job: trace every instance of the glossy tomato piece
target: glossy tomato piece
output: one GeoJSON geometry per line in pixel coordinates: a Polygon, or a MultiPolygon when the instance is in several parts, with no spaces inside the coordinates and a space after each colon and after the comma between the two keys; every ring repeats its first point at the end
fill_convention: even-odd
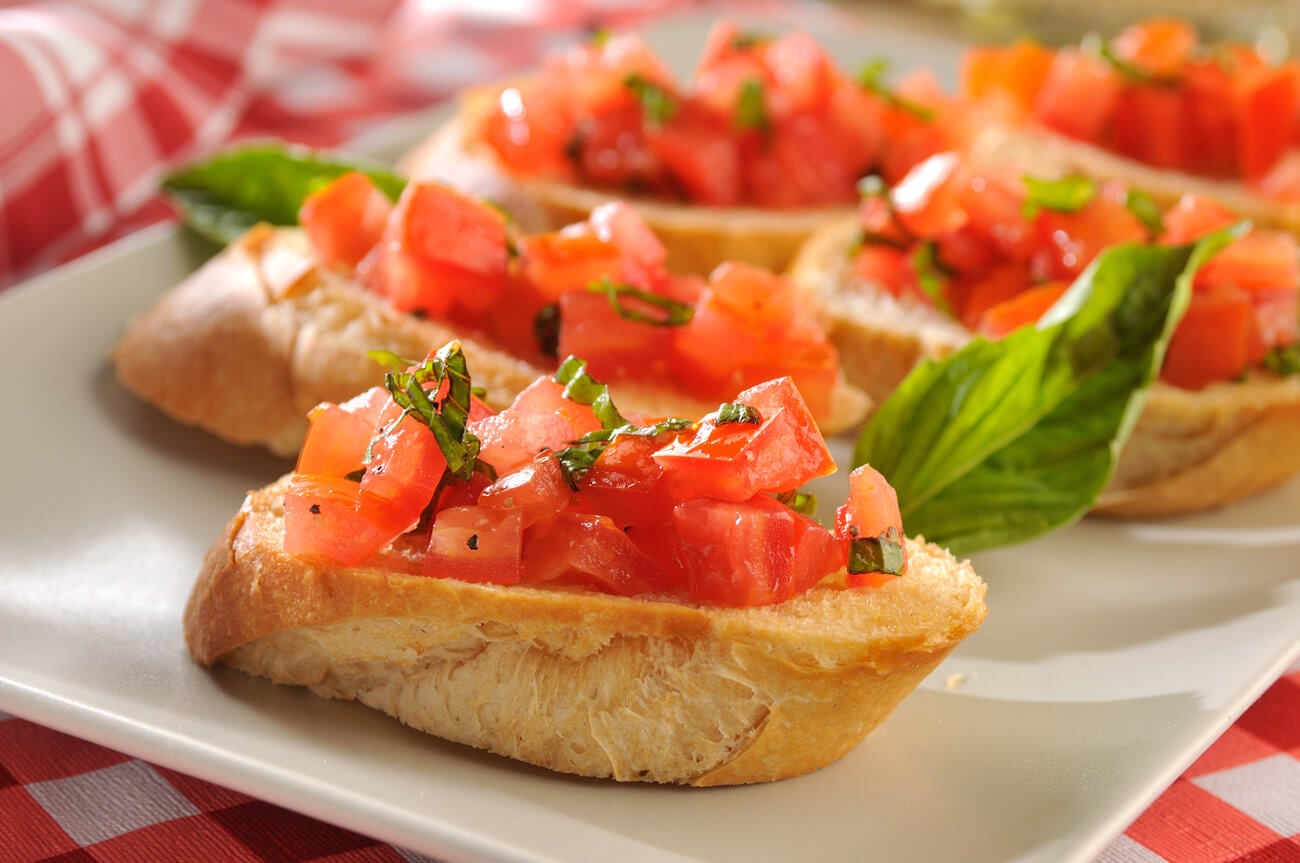
{"type": "Polygon", "coordinates": [[[308,196],[299,210],[299,221],[324,264],[331,265],[339,264],[354,268],[379,242],[393,210],[393,204],[364,173],[352,172],[341,176],[308,196]]]}
{"type": "Polygon", "coordinates": [[[648,143],[643,109],[638,103],[628,100],[625,104],[606,109],[597,115],[586,117],[576,128],[570,151],[574,156],[578,172],[586,185],[611,188],[656,187],[660,182],[661,166],[656,152],[648,143]]]}
{"type": "Polygon", "coordinates": [[[991,339],[1000,339],[1023,326],[1037,322],[1064,294],[1069,287],[1069,283],[1062,281],[1053,281],[1029,289],[988,309],[980,318],[975,329],[977,333],[991,339]]]}
{"type": "Polygon", "coordinates": [[[961,168],[961,156],[953,151],[932,156],[912,169],[901,182],[892,188],[891,197],[894,212],[901,223],[912,235],[927,238],[962,228],[968,222],[968,216],[962,205],[965,177],[961,168]]]}
{"type": "Polygon", "coordinates": [[[362,491],[389,501],[416,520],[428,504],[446,468],[446,461],[430,428],[414,415],[403,416],[401,407],[390,400],[381,413],[376,428],[376,438],[370,448],[371,457],[360,483],[362,491]]]}
{"type": "Polygon", "coordinates": [[[735,396],[735,402],[755,408],[760,414],[760,423],[717,423],[715,418],[705,417],[694,434],[685,434],[658,450],[653,457],[664,473],[664,478],[678,499],[706,496],[722,500],[743,501],[762,493],[774,493],[798,488],[810,480],[833,472],[836,467],[809,409],[790,378],[781,378],[748,389],[735,396]]]}
{"type": "Polygon", "coordinates": [[[620,200],[599,206],[592,211],[588,219],[589,225],[598,238],[613,245],[620,259],[619,278],[646,290],[665,273],[666,249],[636,209],[620,200]]]}
{"type": "Polygon", "coordinates": [[[1236,95],[1229,72],[1215,59],[1192,60],[1183,68],[1181,93],[1183,102],[1182,133],[1187,143],[1185,150],[1186,168],[1195,173],[1213,176],[1229,177],[1236,175],[1238,131],[1235,108],[1236,95]]]}
{"type": "Polygon", "coordinates": [[[1250,292],[1295,291],[1300,288],[1300,260],[1298,256],[1297,241],[1293,235],[1277,231],[1256,230],[1228,244],[1201,267],[1196,276],[1196,285],[1232,285],[1250,292]]]}
{"type": "Polygon", "coordinates": [[[886,245],[863,245],[854,257],[852,268],[854,276],[866,283],[883,289],[895,297],[910,295],[915,288],[915,277],[908,252],[886,245]]]}
{"type": "Polygon", "coordinates": [[[1126,206],[1127,189],[1117,182],[1103,183],[1094,199],[1076,212],[1060,212],[1044,210],[1038,214],[1034,226],[1040,238],[1039,250],[1033,261],[1035,275],[1047,279],[1073,279],[1104,249],[1123,243],[1144,243],[1150,239],[1148,229],[1126,206]]]}
{"type": "Polygon", "coordinates": [[[743,502],[700,499],[682,501],[674,508],[673,525],[679,542],[677,553],[684,568],[692,597],[699,601],[731,606],[758,606],[778,603],[804,592],[842,565],[843,555],[829,531],[770,497],[760,496],[743,502]]]}
{"type": "Polygon", "coordinates": [[[967,51],[963,56],[961,68],[961,92],[969,99],[978,100],[1001,94],[1011,99],[1020,111],[1026,113],[1031,111],[1037,94],[1042,87],[1051,68],[1053,57],[1051,52],[1037,43],[1026,39],[1022,39],[1004,48],[978,48],[967,51]]]}
{"type": "Polygon", "coordinates": [[[749,152],[744,169],[747,198],[759,206],[779,209],[851,204],[855,199],[856,172],[845,163],[826,133],[820,118],[807,114],[796,114],[779,121],[763,145],[749,152]]]}
{"type": "Polygon", "coordinates": [[[495,480],[479,494],[478,503],[481,507],[519,513],[524,528],[555,516],[573,502],[575,493],[568,483],[557,459],[550,453],[540,453],[521,466],[495,480]]]}
{"type": "Polygon", "coordinates": [[[1199,42],[1195,28],[1188,21],[1172,18],[1150,18],[1124,28],[1111,42],[1110,46],[1115,55],[1136,68],[1154,76],[1170,78],[1176,76],[1191,57],[1199,42]]]}
{"type": "Polygon", "coordinates": [[[1118,73],[1104,60],[1078,49],[1067,48],[1058,51],[1034,103],[1034,115],[1044,125],[1067,136],[1087,141],[1099,140],[1123,90],[1123,82],[1118,73]]]}
{"type": "Polygon", "coordinates": [[[1186,140],[1183,129],[1185,101],[1180,90],[1160,85],[1131,85],[1126,87],[1117,100],[1112,118],[1110,147],[1118,153],[1153,166],[1173,170],[1181,169],[1191,161],[1187,150],[1196,148],[1196,142],[1186,140]]]}
{"type": "Polygon", "coordinates": [[[772,91],[773,113],[779,118],[809,113],[822,113],[826,108],[837,74],[833,62],[817,41],[803,31],[789,31],[764,46],[763,56],[767,82],[772,91]]]}
{"type": "Polygon", "coordinates": [[[1012,262],[994,266],[981,275],[973,278],[967,283],[964,299],[959,309],[961,323],[968,329],[975,330],[990,310],[1011,300],[1032,286],[1032,281],[1027,264],[1012,262]]]}
{"type": "Polygon", "coordinates": [[[585,290],[587,286],[604,278],[618,279],[621,267],[621,256],[617,247],[607,239],[603,239],[585,222],[558,231],[533,235],[526,238],[522,244],[523,273],[540,297],[553,302],[569,292],[585,290]]]}
{"type": "Polygon", "coordinates": [[[285,496],[285,525],[284,548],[287,553],[320,555],[346,566],[359,565],[414,525],[415,520],[388,500],[362,491],[358,482],[336,477],[297,473],[291,480],[285,496]]]}
{"type": "Polygon", "coordinates": [[[574,107],[562,91],[547,87],[545,81],[529,81],[501,89],[490,111],[486,112],[477,134],[513,173],[523,176],[549,176],[564,180],[572,176],[573,164],[565,155],[575,117],[574,107]]]}
{"type": "Polygon", "coordinates": [[[1257,181],[1266,176],[1292,144],[1292,138],[1297,126],[1297,111],[1300,107],[1300,91],[1296,75],[1287,67],[1258,69],[1246,72],[1237,80],[1238,164],[1241,175],[1248,181],[1257,181]]]}
{"type": "Polygon", "coordinates": [[[323,403],[309,412],[310,426],[295,467],[298,473],[343,477],[362,468],[366,450],[374,434],[380,413],[389,400],[388,393],[381,387],[374,387],[343,404],[323,403]]]}
{"type": "Polygon", "coordinates": [[[1249,295],[1239,288],[1224,285],[1208,290],[1195,292],[1188,308],[1171,337],[1161,372],[1161,379],[1173,385],[1187,389],[1200,389],[1216,381],[1233,379],[1248,368],[1252,343],[1253,313],[1249,295]]]}
{"type": "Polygon", "coordinates": [[[523,531],[521,511],[503,510],[477,506],[458,506],[439,510],[431,527],[429,545],[422,565],[424,574],[478,583],[517,584],[521,581],[521,564],[523,531]]]}
{"type": "Polygon", "coordinates": [[[854,178],[867,174],[878,163],[889,145],[886,128],[887,106],[878,98],[855,81],[845,76],[837,76],[833,83],[827,108],[826,132],[840,159],[854,178]]]}
{"type": "MultiPolygon", "coordinates": [[[[741,148],[730,132],[730,122],[725,118],[689,103],[672,123],[647,129],[647,144],[662,165],[665,173],[689,201],[706,206],[730,206],[740,202],[743,192],[741,148]]],[[[677,190],[669,188],[670,194],[677,190]]]]}
{"type": "Polygon", "coordinates": [[[639,549],[609,517],[566,511],[528,531],[523,552],[523,579],[528,583],[556,581],[562,583],[591,584],[609,592],[621,595],[635,595],[662,589],[666,576],[659,563],[639,549]]]}
{"type": "Polygon", "coordinates": [[[967,229],[980,237],[1000,257],[1006,260],[1027,261],[1032,256],[1036,240],[1036,233],[1032,224],[1023,218],[1023,208],[1026,192],[1022,174],[1018,171],[1000,171],[989,169],[979,173],[971,174],[962,189],[960,205],[969,218],[967,229]]]}
{"type": "Polygon", "coordinates": [[[408,184],[398,205],[398,240],[404,249],[421,261],[455,267],[491,279],[504,277],[508,263],[506,228],[503,213],[488,204],[436,183],[414,181],[408,184]]]}
{"type": "MultiPolygon", "coordinates": [[[[904,536],[902,521],[896,492],[880,473],[867,464],[854,469],[849,478],[849,499],[837,509],[835,520],[835,538],[841,542],[847,558],[847,548],[852,539],[858,537],[887,537],[903,543],[904,536]]],[[[875,586],[891,581],[894,575],[885,573],[858,573],[849,575],[850,584],[857,586],[875,586]]],[[[904,562],[906,562],[906,546],[904,545],[904,562]]]]}
{"type": "Polygon", "coordinates": [[[663,473],[653,455],[661,447],[657,439],[643,436],[619,436],[607,447],[581,481],[579,494],[583,511],[609,515],[619,527],[647,526],[669,522],[674,501],[668,483],[660,481],[663,473]]]}
{"type": "MultiPolygon", "coordinates": [[[[621,381],[632,379],[660,379],[669,374],[669,356],[674,340],[673,328],[630,319],[615,311],[606,295],[583,291],[567,293],[559,300],[560,320],[558,356],[581,356],[587,363],[589,372],[600,380],[621,381]]],[[[645,304],[632,297],[623,297],[618,300],[624,309],[650,315],[658,319],[664,315],[664,311],[645,304]]]]}
{"type": "Polygon", "coordinates": [[[1209,197],[1187,193],[1163,215],[1164,232],[1159,240],[1163,243],[1182,244],[1193,242],[1214,231],[1231,225],[1240,220],[1238,216],[1209,197]]]}
{"type": "Polygon", "coordinates": [[[479,437],[481,444],[479,458],[493,466],[500,476],[531,460],[540,451],[561,449],[588,432],[602,428],[590,407],[563,397],[564,387],[548,377],[538,379],[521,391],[510,406],[501,412],[470,424],[470,430],[479,437]]]}

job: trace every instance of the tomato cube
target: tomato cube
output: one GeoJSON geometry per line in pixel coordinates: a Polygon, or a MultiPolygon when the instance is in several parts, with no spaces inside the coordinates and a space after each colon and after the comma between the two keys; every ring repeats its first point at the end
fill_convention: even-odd
{"type": "Polygon", "coordinates": [[[439,510],[431,528],[429,545],[423,563],[423,572],[428,575],[454,578],[475,583],[517,584],[521,581],[522,515],[519,510],[507,511],[477,506],[461,506],[439,510]]]}

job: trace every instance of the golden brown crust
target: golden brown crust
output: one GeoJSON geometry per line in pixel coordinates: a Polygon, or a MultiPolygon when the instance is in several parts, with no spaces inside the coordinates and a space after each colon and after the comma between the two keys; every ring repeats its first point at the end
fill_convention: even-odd
{"type": "Polygon", "coordinates": [[[739,260],[776,271],[785,269],[803,242],[817,228],[848,213],[851,207],[775,210],[750,207],[715,208],[669,202],[643,196],[611,194],[551,180],[513,180],[486,149],[468,138],[487,96],[494,95],[497,88],[481,88],[462,95],[460,116],[442,127],[402,160],[403,170],[411,176],[440,180],[476,196],[498,201],[523,224],[536,224],[540,220],[554,228],[585,219],[592,209],[615,200],[630,201],[665,245],[668,252],[668,264],[674,271],[706,274],[724,261],[739,260]]]}
{"type": "MultiPolygon", "coordinates": [[[[485,343],[462,336],[444,324],[398,312],[341,273],[319,266],[302,231],[258,226],[131,322],[111,354],[119,381],[175,419],[206,429],[234,443],[264,445],[280,454],[296,453],[306,431],[306,412],[322,401],[341,402],[383,381],[383,368],[366,354],[380,348],[415,359],[454,338],[461,338],[476,384],[485,388],[489,405],[505,408],[518,392],[546,371],[485,343]]],[[[717,405],[661,387],[626,382],[612,387],[617,401],[629,412],[650,415],[701,416],[717,405]]],[[[831,433],[859,422],[869,406],[864,394],[841,383],[824,426],[831,433]]]]}
{"type": "MultiPolygon", "coordinates": [[[[1261,373],[1248,382],[1223,382],[1194,393],[1157,382],[1151,387],[1142,413],[1120,457],[1114,479],[1098,501],[1096,512],[1117,517],[1169,516],[1219,507],[1279,484],[1300,471],[1300,377],[1278,378],[1261,373]]],[[[853,218],[824,227],[806,244],[790,270],[797,287],[825,311],[827,329],[839,350],[846,377],[877,401],[887,398],[920,358],[941,356],[964,345],[970,334],[933,309],[895,302],[891,297],[852,278],[847,262],[857,229],[853,218]]]]}
{"type": "Polygon", "coordinates": [[[204,664],[222,662],[281,683],[306,685],[323,695],[361,700],[430,733],[565,772],[637,780],[711,785],[773,780],[813,770],[842,755],[886,716],[985,617],[984,586],[969,566],[921,540],[909,543],[909,573],[881,588],[868,590],[822,588],[780,606],[748,609],[706,608],[668,599],[624,598],[584,591],[483,585],[409,574],[414,563],[395,550],[363,567],[339,569],[282,552],[283,481],[251,494],[207,556],[185,613],[185,637],[195,659],[204,664]]]}

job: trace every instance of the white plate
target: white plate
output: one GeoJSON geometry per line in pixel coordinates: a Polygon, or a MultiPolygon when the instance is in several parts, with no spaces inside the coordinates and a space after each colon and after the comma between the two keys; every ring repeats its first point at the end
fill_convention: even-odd
{"type": "MultiPolygon", "coordinates": [[[[0,709],[449,861],[849,860],[1082,861],[1092,858],[1300,652],[1300,482],[1220,513],[1153,525],[1087,523],[1031,545],[978,556],[976,566],[991,587],[989,621],[881,729],[842,761],[805,778],[765,786],[702,790],[620,785],[554,775],[417,734],[370,710],[191,664],[181,643],[180,613],[202,554],[249,489],[275,478],[288,464],[176,426],[129,397],[113,380],[105,356],[125,320],[188,272],[198,259],[186,237],[168,228],[153,230],[0,296],[0,451],[7,452],[0,519],[0,709]]],[[[697,19],[658,31],[672,48],[701,30],[697,19]]],[[[821,34],[843,51],[850,33],[821,34]]]]}

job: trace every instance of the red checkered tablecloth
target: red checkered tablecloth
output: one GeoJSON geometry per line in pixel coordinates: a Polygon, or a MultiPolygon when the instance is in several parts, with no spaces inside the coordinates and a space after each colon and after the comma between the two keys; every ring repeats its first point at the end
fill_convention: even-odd
{"type": "MultiPolygon", "coordinates": [[[[678,0],[519,0],[515,2],[288,0],[103,0],[79,3],[30,3],[0,7],[0,288],[169,215],[154,193],[168,167],[199,156],[235,138],[271,134],[314,145],[335,145],[410,110],[426,107],[468,84],[529,65],[557,44],[598,26],[629,27],[686,7],[732,8],[743,4],[678,0]]],[[[415,861],[427,858],[0,712],[0,861],[139,861],[166,860],[279,861],[415,861]]],[[[1300,860],[1300,664],[1280,680],[1098,858],[1098,863],[1283,863],[1300,860]]],[[[798,15],[835,15],[830,8],[772,0],[742,5],[798,15]]]]}

